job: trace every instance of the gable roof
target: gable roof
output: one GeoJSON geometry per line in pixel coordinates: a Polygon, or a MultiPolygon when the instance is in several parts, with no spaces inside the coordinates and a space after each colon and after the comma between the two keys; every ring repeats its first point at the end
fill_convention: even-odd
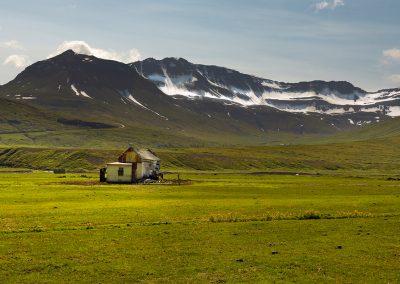
{"type": "Polygon", "coordinates": [[[153,152],[149,149],[138,149],[134,151],[140,156],[142,160],[159,161],[160,159],[156,156],[154,152],[153,152]]]}
{"type": "Polygon", "coordinates": [[[122,153],[119,158],[119,161],[122,162],[127,162],[127,153],[131,152],[135,152],[141,161],[160,161],[160,158],[157,157],[156,154],[149,149],[140,149],[132,147],[130,147],[122,153]]]}

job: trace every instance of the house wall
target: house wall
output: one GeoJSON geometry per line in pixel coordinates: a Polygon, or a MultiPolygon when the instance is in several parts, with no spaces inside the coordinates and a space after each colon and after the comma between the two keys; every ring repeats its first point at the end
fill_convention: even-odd
{"type": "Polygon", "coordinates": [[[149,177],[156,171],[157,167],[157,162],[149,161],[144,161],[142,162],[137,164],[136,177],[138,179],[148,178],[149,177]]]}
{"type": "Polygon", "coordinates": [[[137,177],[135,178],[139,180],[143,178],[143,167],[142,163],[137,163],[137,167],[135,175],[137,177]]]}
{"type": "Polygon", "coordinates": [[[118,183],[130,183],[132,180],[132,166],[130,165],[107,165],[107,182],[118,183]],[[123,176],[119,176],[118,174],[119,168],[123,168],[123,176]]]}

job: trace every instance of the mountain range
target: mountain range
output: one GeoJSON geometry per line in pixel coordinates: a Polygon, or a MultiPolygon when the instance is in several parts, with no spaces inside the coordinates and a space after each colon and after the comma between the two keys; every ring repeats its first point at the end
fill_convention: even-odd
{"type": "MultiPolygon", "coordinates": [[[[316,113],[334,115],[361,113],[373,113],[395,117],[400,115],[400,89],[391,89],[374,92],[368,92],[354,86],[348,82],[343,81],[335,82],[317,81],[293,83],[280,82],[244,74],[234,70],[216,66],[210,66],[191,63],[181,58],[166,58],[162,60],[150,59],[130,64],[139,74],[155,83],[164,93],[173,96],[184,96],[188,98],[212,98],[231,102],[245,107],[255,105],[269,106],[283,111],[297,113],[316,113]]],[[[358,125],[373,122],[363,121],[358,121],[358,125]]]]}
{"type": "MultiPolygon", "coordinates": [[[[368,92],[347,82],[319,81],[292,83],[280,82],[245,74],[223,67],[194,64],[182,58],[148,59],[128,64],[76,53],[69,50],[57,56],[32,64],[19,74],[15,79],[0,87],[0,133],[5,135],[37,132],[43,134],[50,131],[70,131],[79,137],[91,130],[104,133],[114,133],[105,139],[127,142],[132,140],[137,143],[156,142],[161,146],[184,141],[191,145],[206,143],[266,143],[284,141],[276,137],[297,137],[307,135],[330,135],[343,131],[350,131],[369,124],[378,124],[400,115],[400,88],[368,92]]],[[[71,145],[60,140],[58,144],[68,146],[80,145],[79,139],[71,145]]]]}

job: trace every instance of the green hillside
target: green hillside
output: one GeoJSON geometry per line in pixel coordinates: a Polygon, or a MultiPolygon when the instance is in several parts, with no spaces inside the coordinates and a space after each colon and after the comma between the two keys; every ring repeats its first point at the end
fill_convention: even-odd
{"type": "Polygon", "coordinates": [[[29,105],[14,101],[0,98],[0,134],[2,135],[6,134],[23,133],[33,132],[40,131],[45,131],[57,129],[65,129],[62,124],[57,123],[57,117],[53,114],[38,109],[29,105]]]}
{"type": "MultiPolygon", "coordinates": [[[[159,148],[186,147],[234,146],[247,145],[257,146],[264,145],[299,144],[325,144],[329,143],[359,141],[389,137],[400,135],[400,118],[394,118],[359,128],[328,133],[317,131],[325,127],[317,116],[305,116],[310,126],[310,132],[294,132],[289,129],[296,129],[296,120],[287,117],[282,113],[271,111],[265,111],[262,125],[258,128],[251,124],[238,121],[230,121],[236,116],[233,112],[229,118],[218,109],[214,110],[213,117],[214,123],[210,124],[209,118],[200,116],[195,119],[189,113],[182,119],[187,122],[183,124],[174,120],[151,122],[147,112],[138,111],[126,116],[117,117],[101,109],[93,113],[87,113],[83,110],[67,111],[46,110],[42,107],[31,106],[20,102],[0,98],[0,144],[4,147],[22,146],[26,147],[69,148],[118,148],[130,144],[159,148]],[[288,131],[273,129],[268,130],[269,120],[275,124],[276,118],[288,131]],[[140,116],[141,120],[136,120],[134,116],[140,116]],[[77,112],[85,114],[79,116],[77,112]]],[[[118,114],[118,109],[112,111],[118,114]]],[[[254,121],[255,125],[260,122],[254,121]]]]}
{"type": "Polygon", "coordinates": [[[349,131],[344,132],[336,134],[333,138],[337,140],[360,140],[377,139],[381,138],[390,137],[400,136],[400,117],[395,117],[397,118],[392,118],[379,123],[377,123],[365,126],[360,129],[349,131]]]}
{"type": "Polygon", "coordinates": [[[205,115],[194,116],[191,111],[181,112],[180,120],[174,119],[165,120],[161,119],[154,121],[148,112],[138,109],[131,109],[132,113],[117,116],[123,110],[115,108],[105,109],[93,107],[89,113],[83,109],[65,108],[61,110],[50,110],[40,106],[32,106],[16,101],[0,98],[0,145],[9,146],[86,148],[116,148],[130,144],[157,147],[194,147],[236,145],[259,145],[289,143],[296,143],[297,140],[312,137],[321,137],[317,132],[325,127],[317,117],[305,117],[309,123],[311,132],[306,134],[293,132],[289,129],[295,129],[298,123],[294,116],[288,117],[283,113],[275,111],[263,111],[263,125],[255,121],[243,122],[236,120],[232,121],[236,114],[232,113],[228,118],[220,109],[215,109],[212,119],[205,115]],[[266,128],[277,118],[282,130],[286,127],[287,131],[266,128]]]}
{"type": "MultiPolygon", "coordinates": [[[[400,166],[400,136],[389,138],[347,143],[334,143],[322,145],[255,146],[237,147],[191,148],[162,148],[156,149],[157,154],[161,157],[164,170],[196,170],[205,171],[209,170],[224,171],[228,170],[239,171],[279,171],[318,172],[330,171],[339,172],[344,171],[361,172],[366,171],[370,173],[377,172],[391,174],[396,174],[400,166]]],[[[17,167],[39,169],[47,169],[64,168],[70,171],[95,170],[108,162],[115,161],[118,155],[123,149],[117,150],[97,149],[64,149],[32,148],[3,148],[0,152],[0,166],[7,167],[17,167]]]]}

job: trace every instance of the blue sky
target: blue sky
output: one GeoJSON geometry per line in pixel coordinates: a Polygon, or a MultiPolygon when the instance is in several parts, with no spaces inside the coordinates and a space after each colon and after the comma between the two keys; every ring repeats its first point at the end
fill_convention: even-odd
{"type": "Polygon", "coordinates": [[[271,79],[290,82],[315,79],[332,80],[346,80],[368,90],[400,86],[400,0],[190,0],[63,0],[37,0],[33,1],[1,0],[0,19],[0,84],[9,81],[28,64],[48,57],[68,47],[72,47],[104,57],[126,62],[138,58],[146,58],[183,57],[195,63],[219,65],[271,79]]]}

